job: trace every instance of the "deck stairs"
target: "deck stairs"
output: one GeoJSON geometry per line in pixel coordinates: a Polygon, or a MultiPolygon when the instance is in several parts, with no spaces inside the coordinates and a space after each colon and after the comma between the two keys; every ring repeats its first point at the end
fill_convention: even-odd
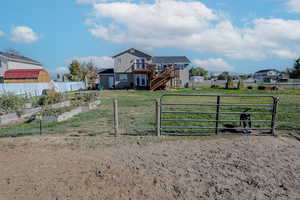
{"type": "Polygon", "coordinates": [[[145,68],[141,69],[133,69],[132,72],[135,73],[144,73],[148,74],[149,82],[149,90],[153,91],[166,88],[168,82],[175,78],[179,76],[178,74],[178,70],[172,67],[166,68],[163,70],[159,72],[157,72],[156,67],[155,65],[147,64],[146,63],[145,68]]]}

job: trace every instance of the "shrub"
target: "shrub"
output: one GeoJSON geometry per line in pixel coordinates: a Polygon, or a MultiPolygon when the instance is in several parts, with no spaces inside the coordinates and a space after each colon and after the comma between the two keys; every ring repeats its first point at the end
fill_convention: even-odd
{"type": "Polygon", "coordinates": [[[6,94],[8,95],[4,95],[0,96],[0,115],[6,114],[14,112],[16,112],[19,114],[21,114],[23,110],[25,102],[26,101],[22,98],[16,95],[10,94],[6,94]]]}
{"type": "Polygon", "coordinates": [[[257,89],[260,90],[265,90],[266,88],[266,87],[261,85],[260,87],[259,85],[257,89]]]}
{"type": "Polygon", "coordinates": [[[230,75],[227,80],[225,88],[228,89],[234,89],[234,86],[233,79],[230,75]]]}
{"type": "Polygon", "coordinates": [[[242,79],[240,79],[237,86],[237,89],[244,89],[245,87],[245,85],[242,79]]]}
{"type": "Polygon", "coordinates": [[[97,96],[98,98],[98,93],[93,92],[89,92],[87,93],[77,93],[75,96],[74,100],[72,102],[73,105],[78,105],[91,102],[96,100],[97,96]]]}
{"type": "Polygon", "coordinates": [[[218,85],[211,85],[211,88],[220,88],[220,86],[218,85]]]}
{"type": "Polygon", "coordinates": [[[248,86],[247,89],[252,90],[253,88],[253,86],[248,86]]]}
{"type": "Polygon", "coordinates": [[[39,98],[38,103],[40,105],[48,105],[58,103],[62,101],[63,99],[63,95],[60,93],[58,93],[53,90],[45,90],[44,92],[43,90],[43,95],[39,98]]]}

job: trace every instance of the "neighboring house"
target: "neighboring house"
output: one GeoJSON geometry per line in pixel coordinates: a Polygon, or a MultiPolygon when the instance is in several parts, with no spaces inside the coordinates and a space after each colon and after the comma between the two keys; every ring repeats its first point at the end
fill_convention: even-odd
{"type": "Polygon", "coordinates": [[[97,71],[98,77],[99,79],[98,84],[100,84],[100,87],[104,89],[113,89],[114,87],[114,69],[112,68],[102,68],[104,69],[100,69],[97,71]]]}
{"type": "Polygon", "coordinates": [[[191,82],[194,83],[200,83],[204,82],[204,76],[192,76],[190,79],[191,82]]]}
{"type": "Polygon", "coordinates": [[[254,80],[257,82],[272,82],[278,80],[281,73],[278,70],[274,69],[265,69],[267,70],[263,70],[257,71],[254,75],[254,80]]]}
{"type": "Polygon", "coordinates": [[[190,63],[189,59],[184,56],[172,56],[154,57],[150,55],[132,48],[113,56],[114,62],[114,87],[120,89],[129,88],[140,89],[138,88],[148,89],[152,90],[163,89],[167,87],[183,87],[187,85],[189,81],[189,71],[188,66],[190,63]]]}
{"type": "Polygon", "coordinates": [[[8,83],[17,82],[49,82],[50,78],[47,72],[42,68],[42,64],[39,62],[23,56],[11,53],[4,52],[0,52],[0,82],[10,82],[8,83]]]}

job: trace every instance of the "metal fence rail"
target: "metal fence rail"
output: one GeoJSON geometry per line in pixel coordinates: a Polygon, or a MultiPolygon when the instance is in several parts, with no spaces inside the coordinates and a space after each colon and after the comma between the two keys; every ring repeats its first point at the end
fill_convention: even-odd
{"type": "Polygon", "coordinates": [[[173,129],[177,132],[182,132],[179,130],[185,130],[184,132],[190,130],[194,131],[207,130],[214,130],[214,132],[206,133],[207,134],[218,134],[221,132],[242,132],[246,130],[249,131],[270,131],[267,133],[274,135],[276,134],[276,118],[279,99],[278,97],[263,95],[196,95],[188,94],[190,95],[178,94],[165,94],[156,102],[156,123],[157,127],[156,129],[157,135],[164,133],[170,133],[173,129]],[[247,120],[251,123],[261,123],[265,126],[253,127],[239,127],[233,125],[229,127],[222,126],[225,122],[240,123],[241,125],[241,120],[240,116],[246,114],[255,119],[247,120]],[[209,98],[208,101],[215,101],[215,103],[207,102],[201,102],[197,103],[193,102],[186,102],[188,98],[209,98]],[[265,103],[248,103],[247,100],[252,98],[258,98],[268,101],[265,103]],[[228,98],[230,98],[243,102],[235,103],[228,102],[228,98]],[[255,111],[240,111],[243,109],[252,109],[255,111]],[[171,97],[173,98],[171,102],[166,99],[171,97]],[[185,102],[178,102],[181,98],[185,102]],[[226,119],[226,117],[231,117],[231,119],[226,119]]]}

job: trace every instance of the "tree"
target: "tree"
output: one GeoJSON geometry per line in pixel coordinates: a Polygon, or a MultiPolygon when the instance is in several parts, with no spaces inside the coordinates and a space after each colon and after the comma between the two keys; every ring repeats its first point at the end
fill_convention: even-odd
{"type": "MultiPolygon", "coordinates": [[[[218,80],[227,80],[229,77],[229,72],[225,72],[227,71],[223,72],[219,75],[218,76],[218,80]]],[[[231,78],[232,78],[232,77],[231,76],[231,78]]]]}
{"type": "Polygon", "coordinates": [[[69,69],[70,73],[67,76],[67,78],[71,81],[80,81],[84,80],[83,73],[81,67],[80,62],[76,60],[73,60],[71,64],[69,65],[69,69]]]}
{"type": "Polygon", "coordinates": [[[300,78],[300,58],[299,58],[296,60],[295,61],[294,65],[292,69],[288,69],[288,73],[291,79],[292,78],[300,78]]]}
{"type": "Polygon", "coordinates": [[[90,62],[86,64],[85,63],[81,65],[81,69],[84,77],[88,83],[95,83],[97,78],[97,69],[93,62],[90,62]]]}
{"type": "Polygon", "coordinates": [[[201,67],[194,67],[188,72],[190,72],[190,76],[201,76],[206,77],[208,75],[208,71],[201,67]]]}

